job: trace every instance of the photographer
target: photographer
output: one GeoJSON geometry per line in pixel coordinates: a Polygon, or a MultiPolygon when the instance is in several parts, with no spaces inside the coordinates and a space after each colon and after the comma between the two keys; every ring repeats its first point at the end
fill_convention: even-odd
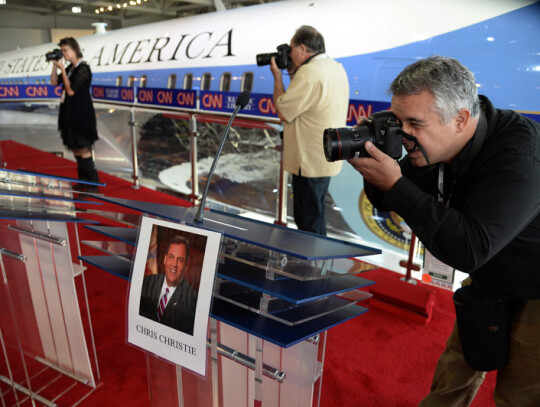
{"type": "Polygon", "coordinates": [[[325,199],[331,176],[339,174],[342,166],[341,162],[330,163],[326,161],[322,145],[322,137],[324,129],[332,126],[336,127],[345,125],[349,98],[349,88],[347,76],[343,66],[326,55],[323,36],[314,28],[309,26],[301,26],[290,41],[290,57],[291,63],[288,71],[292,78],[288,88],[285,92],[281,71],[276,64],[275,57],[271,61],[270,68],[274,78],[274,89],[273,98],[279,117],[284,122],[283,151],[284,169],[293,174],[294,218],[299,230],[326,235],[325,207],[325,199]]]}
{"type": "Polygon", "coordinates": [[[469,70],[454,59],[435,56],[419,61],[405,68],[391,84],[391,109],[401,123],[403,131],[414,137],[410,140],[403,138],[407,156],[398,163],[367,141],[365,147],[371,157],[348,160],[364,176],[366,192],[372,203],[380,210],[392,210],[401,216],[431,253],[439,260],[470,275],[464,314],[459,311],[457,322],[440,359],[436,369],[430,394],[421,402],[421,406],[467,406],[473,399],[485,376],[485,370],[499,370],[494,395],[497,406],[537,406],[540,400],[540,180],[540,125],[512,111],[496,109],[486,97],[477,95],[475,78],[469,70]],[[488,312],[508,307],[507,319],[496,326],[488,326],[482,337],[469,334],[485,324],[481,319],[467,325],[467,317],[490,304],[498,304],[488,312]],[[481,361],[490,368],[471,367],[471,362],[487,348],[495,350],[481,361]],[[498,337],[510,342],[508,346],[491,348],[490,337],[498,337]],[[500,364],[499,355],[509,353],[508,359],[500,364]],[[470,353],[471,346],[479,352],[470,353]],[[504,333],[505,323],[509,329],[504,333]]]}
{"type": "MultiPolygon", "coordinates": [[[[73,153],[78,162],[78,179],[94,182],[99,182],[98,176],[92,156],[92,145],[98,138],[96,127],[96,119],[91,97],[90,90],[92,75],[89,65],[82,58],[82,53],[76,40],[72,37],[62,38],[59,44],[63,56],[70,65],[66,68],[60,59],[52,59],[53,66],[51,76],[51,83],[54,87],[63,83],[63,90],[59,113],[58,125],[63,142],[73,153]],[[57,74],[60,69],[60,76],[57,74]]],[[[97,186],[82,184],[76,184],[74,188],[81,191],[98,192],[97,186]]]]}

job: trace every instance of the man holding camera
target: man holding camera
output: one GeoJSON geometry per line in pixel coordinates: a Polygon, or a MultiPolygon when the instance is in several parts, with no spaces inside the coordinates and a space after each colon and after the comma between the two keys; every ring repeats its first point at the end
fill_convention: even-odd
{"type": "Polygon", "coordinates": [[[404,132],[409,134],[403,142],[408,155],[398,163],[369,142],[365,145],[370,157],[348,160],[364,176],[366,192],[372,203],[380,210],[392,210],[401,216],[432,254],[443,263],[471,274],[463,285],[472,284],[457,291],[455,295],[457,322],[436,368],[430,394],[421,402],[420,406],[466,406],[471,403],[485,376],[485,370],[499,370],[494,395],[497,406],[538,406],[540,398],[540,124],[512,111],[496,109],[486,97],[478,96],[474,75],[455,59],[435,56],[419,61],[405,68],[393,82],[390,88],[392,95],[391,111],[397,116],[404,132]],[[465,290],[467,295],[457,295],[465,290]],[[476,319],[471,323],[472,313],[476,319]]]}
{"type": "Polygon", "coordinates": [[[293,175],[294,217],[298,229],[315,233],[326,235],[325,206],[325,199],[331,176],[336,175],[341,171],[342,162],[326,162],[322,140],[324,130],[329,127],[341,127],[345,125],[349,98],[349,88],[347,75],[342,65],[326,55],[323,36],[312,26],[301,26],[291,40],[289,57],[290,63],[288,69],[291,79],[289,87],[285,90],[281,71],[276,64],[275,57],[271,59],[270,68],[274,78],[274,88],[273,99],[280,119],[284,122],[283,149],[284,169],[293,175]]]}

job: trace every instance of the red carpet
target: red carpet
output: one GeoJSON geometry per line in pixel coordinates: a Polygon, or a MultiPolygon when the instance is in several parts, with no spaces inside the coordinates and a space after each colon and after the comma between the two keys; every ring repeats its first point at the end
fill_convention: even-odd
{"type": "MultiPolygon", "coordinates": [[[[451,293],[432,287],[435,300],[430,321],[425,324],[392,312],[372,307],[370,311],[329,331],[326,352],[321,401],[321,407],[402,407],[416,406],[429,390],[435,365],[453,325],[454,315],[451,293]]],[[[149,395],[146,383],[145,357],[143,352],[125,344],[125,322],[128,285],[126,281],[88,265],[85,277],[100,369],[100,386],[78,406],[85,407],[150,406],[149,395]]],[[[76,168],[74,163],[11,141],[0,142],[1,161],[7,163],[7,169],[23,169],[72,177],[76,177],[76,168]]],[[[108,185],[100,191],[111,196],[180,205],[188,204],[177,198],[145,188],[133,190],[128,182],[100,172],[101,181],[108,185]]],[[[474,407],[494,407],[492,395],[495,375],[490,373],[472,405],[474,407]]],[[[380,269],[361,274],[366,278],[375,280],[397,278],[395,273],[380,269]]],[[[80,227],[81,240],[104,240],[102,236],[95,235],[90,231],[80,227]]],[[[99,254],[89,248],[82,246],[83,254],[99,254]]],[[[60,406],[72,405],[67,402],[59,402],[60,406]]]]}

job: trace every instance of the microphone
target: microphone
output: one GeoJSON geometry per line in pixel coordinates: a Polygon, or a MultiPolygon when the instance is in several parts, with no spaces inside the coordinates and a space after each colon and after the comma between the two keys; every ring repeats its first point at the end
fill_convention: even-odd
{"type": "MultiPolygon", "coordinates": [[[[211,179],[217,165],[217,162],[220,156],[230,129],[232,123],[234,119],[240,110],[244,108],[249,102],[250,98],[250,93],[244,90],[237,98],[234,112],[232,114],[227,125],[217,152],[210,169],[207,179],[206,184],[201,200],[197,213],[194,219],[197,222],[203,223],[204,212],[204,208],[208,192],[211,179]]],[[[192,181],[197,183],[197,180],[192,181]]]]}
{"type": "MultiPolygon", "coordinates": [[[[249,103],[250,97],[250,93],[246,91],[245,91],[239,94],[236,102],[236,106],[240,106],[240,109],[242,109],[249,103]]],[[[233,115],[234,117],[234,112],[233,115]]]]}

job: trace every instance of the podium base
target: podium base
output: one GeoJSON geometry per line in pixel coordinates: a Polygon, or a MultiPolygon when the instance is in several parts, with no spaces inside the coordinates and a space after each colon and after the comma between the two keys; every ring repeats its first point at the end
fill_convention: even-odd
{"type": "Polygon", "coordinates": [[[368,289],[373,296],[370,300],[369,305],[373,307],[396,313],[403,316],[408,317],[422,323],[428,323],[431,318],[433,306],[435,301],[435,293],[431,290],[421,284],[411,284],[396,277],[376,276],[376,284],[368,289]]]}

